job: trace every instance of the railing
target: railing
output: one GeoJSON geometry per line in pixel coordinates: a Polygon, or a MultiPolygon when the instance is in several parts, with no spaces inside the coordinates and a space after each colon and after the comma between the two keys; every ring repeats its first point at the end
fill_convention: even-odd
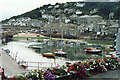
{"type": "MultiPolygon", "coordinates": [[[[56,63],[54,59],[54,62],[35,62],[25,61],[19,57],[17,56],[17,52],[15,53],[11,52],[9,53],[5,53],[8,55],[14,60],[21,66],[25,69],[27,70],[38,69],[42,69],[40,68],[44,69],[48,68],[52,67],[51,68],[56,66],[56,63]]],[[[4,51],[5,51],[5,50],[4,49],[4,51]]]]}
{"type": "Polygon", "coordinates": [[[28,61],[24,62],[26,61],[22,62],[21,61],[20,65],[25,65],[23,67],[27,70],[36,69],[40,69],[43,68],[41,69],[51,68],[57,65],[56,64],[55,62],[26,62],[28,61]]]}

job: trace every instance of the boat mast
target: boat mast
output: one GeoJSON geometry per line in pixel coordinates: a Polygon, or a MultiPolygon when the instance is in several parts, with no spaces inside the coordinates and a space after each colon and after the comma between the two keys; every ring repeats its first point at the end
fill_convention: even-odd
{"type": "MultiPolygon", "coordinates": [[[[63,32],[62,21],[60,19],[60,23],[61,33],[61,42],[60,43],[62,42],[63,38],[63,32]]],[[[60,46],[62,51],[62,46],[60,44],[60,46]]]]}

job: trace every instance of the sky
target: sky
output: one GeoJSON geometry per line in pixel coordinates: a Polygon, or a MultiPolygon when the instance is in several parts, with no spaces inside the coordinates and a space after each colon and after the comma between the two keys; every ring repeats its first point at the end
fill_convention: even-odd
{"type": "MultiPolygon", "coordinates": [[[[3,20],[10,18],[10,17],[19,15],[32,10],[37,8],[38,7],[39,7],[46,4],[54,4],[58,2],[59,3],[71,2],[82,1],[101,1],[101,0],[0,0],[0,21],[3,20]]],[[[102,1],[106,1],[107,0],[103,0],[102,1]]],[[[111,0],[113,1],[115,0],[111,0]]]]}
{"type": "Polygon", "coordinates": [[[43,5],[48,4],[54,4],[58,2],[58,3],[73,2],[80,1],[84,1],[82,0],[0,0],[0,21],[3,20],[10,18],[10,17],[19,15],[32,10],[43,5]]]}

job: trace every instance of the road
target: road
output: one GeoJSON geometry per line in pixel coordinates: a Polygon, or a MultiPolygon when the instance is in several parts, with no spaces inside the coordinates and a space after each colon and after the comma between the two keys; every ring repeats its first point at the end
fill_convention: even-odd
{"type": "Polygon", "coordinates": [[[14,60],[9,56],[0,48],[0,55],[1,53],[0,60],[0,65],[3,69],[4,68],[5,75],[8,76],[12,76],[22,73],[27,71],[25,70],[19,66],[15,60],[14,60]]]}
{"type": "Polygon", "coordinates": [[[94,75],[88,78],[88,80],[120,80],[120,69],[116,70],[113,70],[102,73],[94,75]]]}

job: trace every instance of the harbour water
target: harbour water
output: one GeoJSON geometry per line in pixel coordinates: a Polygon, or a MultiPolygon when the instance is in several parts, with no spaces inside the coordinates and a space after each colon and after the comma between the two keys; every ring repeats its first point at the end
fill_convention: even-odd
{"type": "Polygon", "coordinates": [[[38,42],[23,40],[19,40],[15,41],[11,41],[7,43],[7,44],[2,47],[5,48],[6,48],[10,50],[10,51],[9,55],[13,58],[19,63],[20,62],[25,62],[28,64],[26,65],[32,66],[28,68],[29,70],[39,68],[44,68],[53,67],[57,65],[64,65],[66,61],[67,63],[68,61],[71,62],[79,61],[89,58],[87,57],[97,58],[101,58],[101,56],[100,55],[86,54],[84,50],[84,47],[88,46],[86,45],[76,45],[66,44],[68,45],[64,44],[58,44],[58,42],[54,42],[54,44],[53,45],[49,45],[42,42],[38,42]],[[50,58],[44,57],[43,58],[42,53],[49,52],[55,52],[53,51],[57,49],[61,49],[68,54],[67,55],[66,57],[60,57],[50,58]],[[43,47],[40,49],[35,49],[29,48],[30,45],[34,45],[32,44],[39,44],[39,46],[43,47]],[[39,65],[38,63],[39,61],[39,65]]]}

